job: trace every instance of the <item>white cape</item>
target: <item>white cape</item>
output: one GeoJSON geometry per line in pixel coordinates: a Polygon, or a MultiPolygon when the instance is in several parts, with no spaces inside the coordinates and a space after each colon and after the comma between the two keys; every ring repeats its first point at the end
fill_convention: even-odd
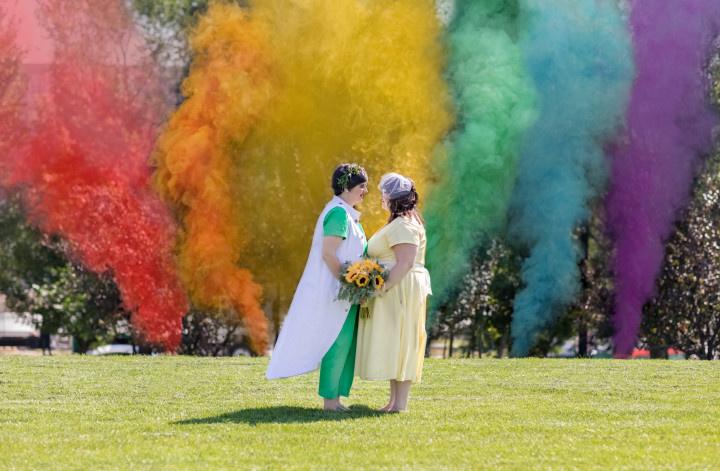
{"type": "Polygon", "coordinates": [[[359,212],[336,196],[326,206],[320,215],[315,227],[311,249],[306,266],[283,324],[277,341],[273,351],[266,375],[269,380],[299,375],[316,370],[325,354],[333,344],[343,325],[350,307],[349,302],[335,300],[341,285],[336,275],[332,274],[322,258],[323,230],[323,221],[328,211],[337,206],[343,207],[347,212],[349,224],[348,237],[341,244],[337,252],[339,262],[356,261],[363,256],[366,239],[358,224],[359,212]]]}

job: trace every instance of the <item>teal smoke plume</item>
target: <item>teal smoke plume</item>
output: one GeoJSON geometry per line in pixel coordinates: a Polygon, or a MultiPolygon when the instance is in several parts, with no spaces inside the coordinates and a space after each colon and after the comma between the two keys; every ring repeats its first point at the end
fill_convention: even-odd
{"type": "Polygon", "coordinates": [[[595,0],[521,0],[521,21],[526,27],[520,39],[526,62],[538,93],[539,118],[524,137],[518,179],[511,207],[511,232],[518,242],[530,250],[522,268],[524,287],[515,299],[512,327],[513,356],[528,355],[538,333],[575,299],[579,289],[579,248],[572,232],[588,218],[588,202],[604,189],[608,171],[603,145],[613,138],[621,125],[633,77],[630,39],[626,22],[615,2],[595,0]]]}

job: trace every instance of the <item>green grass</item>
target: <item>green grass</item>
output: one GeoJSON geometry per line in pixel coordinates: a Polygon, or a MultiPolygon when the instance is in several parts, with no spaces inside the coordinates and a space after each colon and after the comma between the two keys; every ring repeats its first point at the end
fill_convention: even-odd
{"type": "Polygon", "coordinates": [[[318,409],[317,374],[272,383],[264,379],[265,359],[217,359],[182,357],[0,357],[0,469],[63,468],[81,469],[300,468],[535,468],[716,469],[720,462],[720,362],[577,360],[431,360],[426,363],[424,383],[414,387],[409,414],[381,415],[372,411],[385,400],[387,384],[357,380],[351,397],[352,413],[324,413],[318,409]]]}

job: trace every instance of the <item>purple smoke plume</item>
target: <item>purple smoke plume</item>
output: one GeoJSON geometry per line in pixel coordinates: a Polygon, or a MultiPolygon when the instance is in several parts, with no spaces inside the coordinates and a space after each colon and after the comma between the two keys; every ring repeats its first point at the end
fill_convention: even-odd
{"type": "Polygon", "coordinates": [[[635,0],[632,4],[631,22],[635,48],[636,76],[629,105],[627,139],[619,147],[614,157],[610,192],[607,202],[610,225],[616,246],[615,270],[616,292],[614,349],[617,358],[631,354],[636,342],[643,306],[653,294],[656,277],[661,267],[664,251],[664,242],[671,234],[676,217],[688,201],[695,172],[701,160],[712,148],[712,128],[719,122],[709,103],[704,69],[708,60],[713,40],[720,24],[720,0],[635,0]]]}

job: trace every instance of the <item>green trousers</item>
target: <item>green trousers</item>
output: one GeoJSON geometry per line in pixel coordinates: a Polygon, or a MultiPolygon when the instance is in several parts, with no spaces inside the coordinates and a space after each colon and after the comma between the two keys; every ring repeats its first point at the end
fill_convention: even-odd
{"type": "Polygon", "coordinates": [[[334,399],[340,396],[348,397],[353,383],[356,351],[358,318],[359,305],[353,305],[348,312],[347,317],[339,334],[335,341],[323,358],[320,366],[319,395],[326,399],[334,399]]]}

